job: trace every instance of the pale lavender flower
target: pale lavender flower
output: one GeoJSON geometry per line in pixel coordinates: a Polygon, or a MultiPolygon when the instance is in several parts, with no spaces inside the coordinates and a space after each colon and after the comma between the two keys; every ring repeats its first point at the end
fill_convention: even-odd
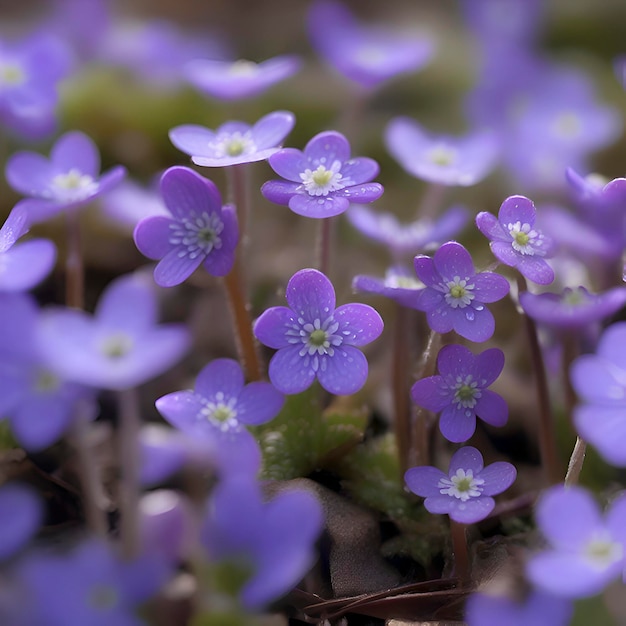
{"type": "Polygon", "coordinates": [[[526,278],[543,285],[553,282],[555,273],[544,259],[554,254],[554,245],[551,239],[543,234],[541,230],[535,228],[536,210],[532,201],[524,196],[510,196],[502,203],[497,218],[489,212],[480,212],[476,217],[476,225],[483,235],[490,239],[490,247],[495,257],[502,263],[515,268],[526,278]]]}
{"type": "Polygon", "coordinates": [[[499,494],[509,488],[516,478],[517,472],[512,464],[505,462],[497,462],[484,467],[482,455],[476,448],[469,446],[458,449],[451,459],[447,475],[433,466],[422,466],[409,469],[405,474],[405,481],[409,489],[417,495],[425,498],[424,505],[429,512],[436,514],[448,514],[452,520],[465,524],[477,523],[487,517],[495,507],[495,501],[492,496],[499,494]]]}
{"type": "Polygon", "coordinates": [[[193,162],[197,165],[208,167],[222,167],[265,160],[280,149],[279,145],[295,125],[295,116],[287,111],[276,111],[263,117],[252,126],[240,121],[229,121],[214,131],[198,125],[184,125],[173,128],[169,134],[171,142],[180,150],[191,156],[193,162]]]}
{"type": "Polygon", "coordinates": [[[161,374],[168,369],[184,355],[190,345],[190,337],[186,328],[178,324],[157,325],[157,306],[155,289],[146,278],[138,275],[125,275],[114,280],[101,296],[94,315],[74,309],[52,308],[43,312],[40,333],[42,352],[54,371],[68,380],[103,389],[122,390],[137,386],[161,374]]]}
{"type": "Polygon", "coordinates": [[[263,500],[259,486],[253,479],[240,476],[219,482],[215,488],[207,505],[201,536],[202,543],[206,549],[211,563],[228,564],[245,574],[239,595],[242,605],[249,609],[259,610],[287,592],[305,575],[315,559],[315,542],[323,527],[323,515],[321,506],[314,496],[307,492],[293,490],[281,493],[268,502],[263,500]]]}
{"type": "Polygon", "coordinates": [[[352,287],[356,292],[373,293],[387,297],[406,307],[414,308],[417,301],[419,291],[425,287],[423,283],[416,278],[414,272],[403,266],[399,265],[395,265],[387,269],[384,279],[365,275],[359,275],[353,278],[352,287]]]}
{"type": "Polygon", "coordinates": [[[142,219],[155,216],[170,216],[169,212],[155,184],[147,187],[127,179],[122,181],[102,198],[100,205],[102,212],[109,218],[122,226],[127,227],[133,230],[142,219]]]}
{"type": "Polygon", "coordinates": [[[456,242],[447,242],[438,249],[433,258],[422,255],[415,256],[414,265],[418,277],[427,287],[420,292],[415,308],[426,312],[428,323],[432,330],[443,334],[452,330],[471,341],[480,342],[488,340],[492,336],[495,329],[495,321],[493,315],[484,305],[501,299],[509,293],[509,282],[499,274],[488,272],[476,273],[470,254],[462,245],[456,242]]]}
{"type": "Polygon", "coordinates": [[[89,137],[78,131],[72,131],[60,137],[51,150],[50,159],[34,152],[24,151],[13,154],[8,160],[5,173],[10,186],[20,193],[48,202],[48,211],[42,209],[41,214],[31,218],[31,223],[51,217],[63,209],[80,207],[84,205],[115,186],[125,175],[125,168],[121,166],[114,167],[99,178],[100,159],[97,147],[89,137]]]}
{"type": "Polygon", "coordinates": [[[579,598],[594,595],[600,592],[612,581],[621,576],[624,568],[626,533],[626,498],[623,494],[612,502],[604,516],[590,493],[579,486],[555,486],[544,492],[538,503],[535,516],[538,527],[549,544],[546,550],[532,557],[527,564],[526,573],[530,581],[539,588],[549,593],[570,598],[579,598]]]}
{"type": "Polygon", "coordinates": [[[489,131],[475,131],[463,137],[438,136],[427,134],[416,121],[406,117],[397,117],[389,123],[385,132],[385,143],[388,151],[408,173],[427,182],[449,186],[471,186],[477,184],[494,169],[499,153],[499,145],[496,135],[489,131]]]}
{"type": "Polygon", "coordinates": [[[11,557],[27,543],[40,527],[43,517],[43,507],[39,496],[30,488],[17,483],[11,483],[0,486],[0,561],[11,557]]]}
{"type": "Polygon", "coordinates": [[[187,63],[183,68],[185,78],[198,89],[204,93],[222,100],[235,100],[255,96],[261,93],[271,86],[295,74],[299,70],[301,63],[299,57],[291,55],[285,55],[272,58],[258,64],[247,60],[225,61],[197,59],[187,63]]]}
{"type": "Polygon", "coordinates": [[[476,355],[462,345],[450,344],[441,348],[437,357],[437,365],[439,374],[419,380],[411,387],[411,397],[415,403],[431,411],[441,413],[439,427],[444,437],[450,441],[457,443],[466,441],[474,434],[476,426],[476,416],[492,426],[504,426],[508,417],[508,406],[500,395],[488,389],[500,374],[504,365],[504,353],[495,347],[476,355]]]}
{"type": "Polygon", "coordinates": [[[331,217],[344,212],[352,202],[367,203],[372,202],[382,196],[383,190],[381,184],[369,182],[379,173],[379,166],[374,160],[366,157],[350,158],[350,144],[342,134],[334,131],[327,131],[318,134],[307,143],[303,152],[292,148],[285,148],[272,155],[269,159],[269,164],[275,172],[287,180],[274,180],[266,182],[261,189],[262,194],[269,200],[278,204],[287,206],[296,213],[306,217],[317,218],[331,217]]]}
{"type": "Polygon", "coordinates": [[[280,306],[267,309],[254,323],[254,333],[262,344],[278,350],[269,363],[269,378],[276,388],[286,394],[294,394],[306,390],[317,378],[324,389],[336,395],[349,395],[361,389],[365,383],[368,372],[367,360],[358,347],[368,344],[379,336],[383,329],[383,322],[380,316],[372,307],[357,303],[345,304],[335,309],[335,292],[331,282],[325,275],[314,269],[303,269],[293,275],[287,286],[286,297],[290,308],[280,306]]]}
{"type": "Polygon", "coordinates": [[[160,188],[163,199],[171,217],[159,216],[145,218],[135,227],[134,240],[140,252],[151,259],[160,260],[154,271],[155,282],[165,288],[183,283],[201,264],[211,275],[224,276],[231,270],[235,257],[235,251],[239,236],[235,207],[231,205],[222,205],[221,196],[215,184],[188,168],[176,166],[168,169],[161,178],[160,188]]]}
{"type": "Polygon", "coordinates": [[[318,0],[310,7],[307,19],[308,29],[313,45],[321,56],[335,69],[349,79],[367,88],[371,88],[400,74],[415,72],[421,69],[432,57],[434,45],[428,37],[360,25],[346,6],[333,0],[318,0]]]}

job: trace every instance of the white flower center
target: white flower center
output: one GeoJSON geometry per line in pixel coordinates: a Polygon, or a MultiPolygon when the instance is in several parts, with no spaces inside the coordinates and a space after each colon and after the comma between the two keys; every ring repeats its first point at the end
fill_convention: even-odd
{"type": "Polygon", "coordinates": [[[542,247],[545,241],[543,234],[536,230],[532,229],[531,224],[518,222],[508,224],[507,229],[512,239],[512,248],[523,255],[532,256],[545,256],[546,252],[542,247]]]}
{"type": "Polygon", "coordinates": [[[216,213],[209,213],[205,211],[199,215],[191,211],[188,216],[178,221],[170,223],[171,233],[169,239],[170,245],[180,246],[179,257],[187,257],[194,259],[201,255],[207,256],[214,249],[220,250],[222,243],[220,235],[224,228],[224,223],[216,213]]]}
{"type": "Polygon", "coordinates": [[[460,499],[463,503],[471,498],[481,496],[485,479],[475,478],[473,475],[473,470],[469,469],[466,471],[462,469],[458,469],[455,474],[450,478],[445,477],[440,479],[437,485],[442,495],[448,495],[460,499]]]}
{"type": "Polygon", "coordinates": [[[134,343],[133,339],[125,333],[119,332],[110,335],[103,340],[100,345],[101,352],[107,357],[113,360],[119,359],[127,355],[132,350],[134,343]]]}
{"type": "Polygon", "coordinates": [[[42,369],[36,372],[33,386],[35,393],[48,393],[56,391],[61,386],[61,382],[57,375],[50,371],[42,369]]]}
{"type": "Polygon", "coordinates": [[[573,138],[578,136],[582,129],[582,125],[580,116],[572,112],[563,112],[557,116],[553,123],[552,128],[556,134],[564,138],[573,138]]]}
{"type": "Polygon", "coordinates": [[[241,133],[237,131],[233,133],[223,133],[217,136],[215,140],[209,143],[209,147],[214,150],[215,156],[219,158],[228,157],[233,157],[255,153],[257,149],[255,142],[252,140],[250,132],[241,133]]]}
{"type": "Polygon", "coordinates": [[[594,567],[601,570],[608,568],[615,563],[624,559],[624,549],[621,543],[616,542],[612,540],[608,533],[599,533],[590,540],[584,547],[584,555],[587,561],[594,567]]]}
{"type": "Polygon", "coordinates": [[[440,145],[430,150],[427,155],[428,160],[434,164],[444,167],[453,165],[456,160],[457,156],[456,150],[446,146],[440,145]]]}
{"type": "Polygon", "coordinates": [[[258,67],[257,63],[250,61],[241,59],[235,62],[229,68],[228,72],[231,76],[244,77],[249,77],[254,75],[258,73],[258,67]]]}
{"type": "Polygon", "coordinates": [[[204,406],[199,413],[201,417],[210,421],[224,432],[229,430],[238,428],[239,424],[236,410],[237,398],[226,398],[224,392],[217,392],[214,399],[204,401],[204,406]]]}
{"type": "Polygon", "coordinates": [[[369,44],[371,45],[364,45],[357,49],[354,55],[354,60],[367,67],[377,67],[383,64],[387,60],[387,55],[383,47],[369,44]]]}
{"type": "Polygon", "coordinates": [[[23,84],[26,80],[26,75],[22,67],[18,64],[14,62],[5,62],[0,64],[0,87],[14,87],[23,84]]]}
{"type": "Polygon", "coordinates": [[[463,279],[456,275],[453,280],[441,285],[446,303],[453,308],[465,308],[474,300],[475,296],[471,291],[475,288],[475,284],[468,284],[469,278],[463,279]]]}
{"type": "Polygon", "coordinates": [[[384,284],[386,287],[416,290],[426,287],[423,282],[416,278],[399,274],[388,273],[385,277],[384,284]]]}
{"type": "Polygon", "coordinates": [[[465,408],[468,409],[473,409],[476,405],[478,400],[482,395],[482,390],[478,388],[478,381],[474,380],[472,375],[470,374],[464,377],[457,376],[455,382],[451,387],[454,391],[454,401],[457,405],[457,409],[465,408]]]}
{"type": "Polygon", "coordinates": [[[87,602],[91,608],[97,609],[99,611],[110,611],[116,607],[119,603],[119,593],[113,586],[98,584],[92,587],[88,593],[87,602]]]}
{"type": "Polygon", "coordinates": [[[77,168],[72,168],[68,173],[56,175],[52,180],[52,187],[51,194],[53,198],[67,202],[77,202],[85,199],[97,192],[98,188],[97,182],[90,175],[82,174],[77,168]]]}
{"type": "Polygon", "coordinates": [[[346,181],[341,182],[343,177],[340,171],[342,163],[337,160],[333,162],[330,168],[326,168],[322,163],[314,170],[307,168],[304,172],[299,175],[306,190],[311,196],[325,196],[332,192],[342,189],[346,186],[346,181]]]}
{"type": "MultiPolygon", "coordinates": [[[[299,317],[296,323],[290,324],[286,334],[288,343],[295,345],[302,344],[299,355],[307,359],[315,372],[320,366],[320,357],[324,355],[333,356],[336,348],[342,344],[344,338],[337,332],[339,325],[331,314],[323,322],[320,318],[316,318],[311,322],[305,321],[304,317],[299,317]]],[[[344,331],[349,335],[349,331],[344,331]]]]}

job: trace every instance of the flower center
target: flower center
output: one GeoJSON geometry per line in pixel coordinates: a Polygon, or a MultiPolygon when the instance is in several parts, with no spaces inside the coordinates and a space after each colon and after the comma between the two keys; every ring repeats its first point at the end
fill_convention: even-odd
{"type": "Polygon", "coordinates": [[[465,408],[468,409],[473,409],[476,405],[478,400],[482,395],[481,391],[478,387],[478,382],[474,380],[471,374],[462,379],[461,375],[457,377],[455,383],[452,387],[455,391],[454,396],[454,401],[457,405],[457,409],[465,408]]]}
{"type": "Polygon", "coordinates": [[[373,45],[364,45],[359,48],[354,56],[355,60],[359,63],[366,66],[376,67],[383,64],[387,57],[383,48],[373,45]]]}
{"type": "Polygon", "coordinates": [[[553,124],[553,130],[559,135],[566,138],[578,136],[582,129],[581,121],[579,116],[572,112],[564,112],[557,117],[553,124]]]}
{"type": "Polygon", "coordinates": [[[200,416],[210,421],[224,432],[239,427],[236,408],[237,398],[227,398],[223,392],[217,392],[213,400],[204,400],[204,406],[200,412],[200,416]]]}
{"type": "Polygon", "coordinates": [[[540,256],[544,256],[545,252],[541,247],[544,243],[544,238],[542,233],[533,229],[529,223],[522,223],[520,221],[513,223],[509,223],[507,227],[509,234],[512,238],[512,248],[523,255],[532,256],[536,255],[540,256]]]}
{"type": "Polygon", "coordinates": [[[119,359],[127,355],[133,349],[133,339],[128,335],[124,333],[115,333],[104,339],[101,344],[100,347],[101,352],[107,357],[113,360],[119,359]]]}
{"type": "Polygon", "coordinates": [[[346,181],[341,182],[343,177],[339,170],[341,169],[341,161],[335,161],[330,168],[326,168],[322,163],[314,170],[307,168],[304,172],[299,175],[306,190],[311,196],[325,196],[332,192],[342,189],[346,186],[346,181]]]}
{"type": "Polygon", "coordinates": [[[432,163],[443,167],[452,165],[456,159],[456,151],[446,146],[437,146],[428,153],[427,157],[432,163]]]}
{"type": "Polygon", "coordinates": [[[460,499],[463,503],[473,497],[479,497],[482,493],[484,483],[484,479],[476,478],[473,475],[473,470],[469,469],[466,471],[462,469],[457,469],[455,475],[450,478],[441,478],[438,483],[438,487],[442,495],[448,495],[460,499]]]}
{"type": "Polygon", "coordinates": [[[470,278],[462,279],[458,276],[455,276],[452,281],[448,281],[444,286],[445,300],[447,304],[453,308],[464,308],[469,305],[475,296],[472,292],[475,286],[474,284],[467,284],[469,279],[470,278]]]}
{"type": "Polygon", "coordinates": [[[60,387],[61,381],[56,375],[49,371],[45,370],[40,370],[36,375],[34,386],[35,393],[44,393],[56,391],[60,387]]]}
{"type": "Polygon", "coordinates": [[[307,322],[303,317],[299,317],[296,323],[290,324],[286,334],[288,342],[294,345],[303,344],[299,352],[300,356],[308,360],[313,357],[310,361],[311,366],[316,372],[320,364],[319,357],[323,355],[333,356],[336,348],[342,344],[343,338],[337,331],[340,323],[335,321],[332,315],[323,321],[319,318],[315,318],[312,322],[307,322]]]}
{"type": "Polygon", "coordinates": [[[219,216],[215,213],[204,212],[199,215],[191,211],[188,216],[180,220],[170,223],[171,233],[169,239],[170,245],[180,246],[179,257],[187,257],[194,259],[201,255],[207,256],[214,249],[219,250],[223,244],[220,235],[224,228],[224,224],[219,216]]]}
{"type": "Polygon", "coordinates": [[[386,287],[416,290],[424,288],[426,286],[419,279],[399,274],[388,274],[385,278],[384,283],[386,287]]]}
{"type": "Polygon", "coordinates": [[[605,569],[624,558],[624,550],[621,544],[613,541],[607,536],[596,536],[585,546],[584,555],[591,564],[599,569],[605,569]]]}
{"type": "Polygon", "coordinates": [[[52,180],[53,192],[53,196],[57,199],[67,202],[75,202],[83,200],[95,193],[98,189],[98,185],[90,175],[82,174],[77,168],[72,168],[68,173],[56,175],[52,180]]]}
{"type": "Polygon", "coordinates": [[[573,306],[578,306],[584,304],[588,299],[588,292],[582,287],[578,287],[580,288],[574,289],[566,288],[563,293],[563,302],[568,305],[573,306]]]}
{"type": "Polygon", "coordinates": [[[26,76],[22,68],[16,63],[9,62],[0,64],[0,86],[6,86],[10,87],[17,86],[24,83],[26,79],[26,76]]]}
{"type": "Polygon", "coordinates": [[[114,588],[106,585],[95,585],[90,591],[88,595],[88,605],[100,611],[107,611],[117,607],[119,600],[119,594],[114,588]]]}
{"type": "Polygon", "coordinates": [[[258,71],[258,65],[254,62],[246,60],[241,59],[233,63],[229,68],[228,73],[233,76],[251,76],[255,75],[258,71]]]}
{"type": "Polygon", "coordinates": [[[209,147],[214,150],[215,154],[218,158],[229,156],[234,157],[253,153],[257,150],[256,145],[252,139],[250,132],[242,133],[238,131],[233,133],[225,133],[218,136],[216,141],[210,142],[209,147]]]}

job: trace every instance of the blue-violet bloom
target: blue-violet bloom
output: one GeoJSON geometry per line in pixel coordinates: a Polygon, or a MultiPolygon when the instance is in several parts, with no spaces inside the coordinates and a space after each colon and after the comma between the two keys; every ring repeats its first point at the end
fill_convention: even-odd
{"type": "Polygon", "coordinates": [[[11,483],[0,486],[0,561],[9,558],[24,546],[38,530],[43,520],[43,505],[38,495],[30,488],[18,483],[11,483]]]}
{"type": "Polygon", "coordinates": [[[335,292],[332,283],[324,274],[314,269],[303,269],[294,274],[287,285],[286,296],[289,307],[277,306],[266,310],[254,323],[254,333],[261,343],[278,351],[272,358],[269,365],[270,380],[277,389],[287,394],[300,393],[309,387],[317,377],[324,390],[337,395],[349,395],[362,388],[367,378],[368,366],[366,358],[357,347],[368,344],[379,336],[383,329],[383,322],[379,314],[370,306],[357,303],[346,304],[336,308],[335,292]]]}
{"type": "Polygon", "coordinates": [[[384,279],[366,275],[359,275],[355,276],[352,282],[352,287],[355,292],[372,293],[387,297],[406,307],[414,308],[419,291],[425,287],[422,282],[417,279],[414,272],[407,268],[401,265],[396,265],[387,269],[384,279]]]}

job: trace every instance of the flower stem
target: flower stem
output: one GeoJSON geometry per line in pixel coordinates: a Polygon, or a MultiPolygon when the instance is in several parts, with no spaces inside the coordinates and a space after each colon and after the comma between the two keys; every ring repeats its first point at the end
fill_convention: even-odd
{"type": "MultiPolygon", "coordinates": [[[[559,467],[554,434],[553,419],[551,407],[546,372],[535,323],[528,315],[523,314],[525,326],[529,344],[536,386],[536,390],[539,412],[539,440],[540,452],[547,483],[554,484],[560,482],[562,476],[559,467]]],[[[518,275],[518,286],[519,292],[527,290],[526,279],[518,275]]]]}
{"type": "Polygon", "coordinates": [[[471,579],[471,567],[467,543],[466,526],[451,519],[450,520],[450,528],[454,558],[454,571],[460,582],[461,586],[467,585],[471,579]]]}
{"type": "Polygon", "coordinates": [[[426,189],[421,202],[418,208],[416,219],[435,219],[439,212],[447,189],[446,185],[435,183],[430,183],[426,189]]]}
{"type": "Polygon", "coordinates": [[[248,234],[250,218],[249,185],[249,169],[246,164],[241,164],[226,168],[229,193],[229,202],[234,203],[237,210],[238,223],[240,236],[240,244],[245,250],[249,243],[249,238],[248,234]]]}
{"type": "Polygon", "coordinates": [[[139,509],[139,452],[138,447],[140,426],[141,422],[139,406],[139,400],[136,387],[118,392],[118,412],[119,426],[118,437],[119,459],[121,471],[121,479],[119,489],[119,497],[121,518],[120,523],[120,533],[124,558],[131,559],[138,554],[139,547],[139,521],[138,517],[139,509]]]}
{"type": "Polygon", "coordinates": [[[568,486],[577,484],[582,468],[586,452],[586,442],[581,437],[577,437],[576,441],[568,466],[567,472],[563,483],[568,486]]]}
{"type": "Polygon", "coordinates": [[[411,311],[396,302],[396,316],[394,330],[392,365],[392,382],[394,405],[394,422],[396,442],[398,453],[401,473],[402,477],[409,467],[409,455],[411,448],[411,410],[408,385],[409,381],[408,374],[410,370],[410,342],[408,338],[410,327],[409,323],[411,311]]]}
{"type": "Polygon", "coordinates": [[[80,213],[75,209],[66,210],[67,253],[65,266],[66,270],[66,306],[79,309],[84,308],[84,266],[82,257],[81,246],[80,213]]]}
{"type": "Polygon", "coordinates": [[[334,232],[334,224],[335,220],[331,218],[318,219],[318,236],[316,246],[316,266],[324,275],[329,276],[332,239],[334,232]]]}

